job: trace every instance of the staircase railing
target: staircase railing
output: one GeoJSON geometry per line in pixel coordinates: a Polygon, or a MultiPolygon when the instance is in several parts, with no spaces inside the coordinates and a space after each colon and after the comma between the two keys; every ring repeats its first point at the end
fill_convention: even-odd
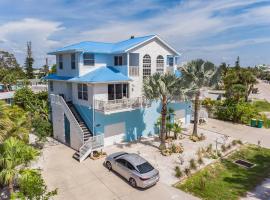
{"type": "Polygon", "coordinates": [[[89,138],[84,144],[84,145],[81,146],[79,150],[79,160],[80,162],[84,160],[92,151],[96,149],[104,146],[104,134],[100,134],[89,138]]]}
{"type": "Polygon", "coordinates": [[[83,144],[84,142],[83,135],[83,131],[75,117],[63,98],[62,96],[53,94],[50,94],[50,99],[51,103],[52,103],[62,106],[62,107],[64,111],[64,112],[67,116],[70,121],[70,124],[71,122],[80,134],[79,136],[81,141],[82,141],[83,144]]]}

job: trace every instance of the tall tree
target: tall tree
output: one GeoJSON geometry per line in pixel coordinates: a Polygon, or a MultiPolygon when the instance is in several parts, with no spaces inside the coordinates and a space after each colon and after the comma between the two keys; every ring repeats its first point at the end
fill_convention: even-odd
{"type": "Polygon", "coordinates": [[[238,70],[241,68],[240,65],[240,57],[238,56],[236,61],[235,64],[235,69],[238,70]]]}
{"type": "Polygon", "coordinates": [[[200,106],[200,101],[201,89],[204,87],[208,87],[213,86],[217,84],[220,78],[220,71],[216,68],[214,64],[210,62],[206,62],[201,59],[197,59],[190,62],[185,65],[181,68],[180,69],[182,73],[182,76],[183,82],[187,90],[186,95],[191,96],[189,97],[194,98],[194,123],[192,136],[194,137],[198,137],[197,129],[198,123],[198,118],[199,118],[198,114],[200,106]]]}
{"type": "Polygon", "coordinates": [[[25,67],[26,73],[28,78],[30,79],[34,78],[33,69],[33,64],[34,60],[32,56],[32,46],[31,41],[28,41],[27,44],[27,53],[25,63],[25,67]]]}
{"type": "Polygon", "coordinates": [[[181,79],[177,78],[175,75],[169,74],[165,74],[163,75],[159,73],[157,73],[153,75],[146,78],[143,85],[144,93],[147,99],[152,100],[160,100],[162,108],[161,109],[161,132],[160,130],[161,138],[161,143],[160,148],[164,148],[166,137],[166,123],[167,107],[170,102],[176,97],[178,97],[182,94],[183,90],[182,91],[183,88],[181,84],[181,79]]]}

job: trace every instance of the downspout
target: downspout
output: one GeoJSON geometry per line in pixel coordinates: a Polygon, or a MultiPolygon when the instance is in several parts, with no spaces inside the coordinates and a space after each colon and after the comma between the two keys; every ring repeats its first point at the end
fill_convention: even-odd
{"type": "Polygon", "coordinates": [[[95,98],[94,91],[94,87],[92,87],[92,108],[93,112],[92,110],[93,114],[92,113],[93,117],[92,122],[93,124],[93,129],[92,132],[94,137],[95,135],[95,98]]]}

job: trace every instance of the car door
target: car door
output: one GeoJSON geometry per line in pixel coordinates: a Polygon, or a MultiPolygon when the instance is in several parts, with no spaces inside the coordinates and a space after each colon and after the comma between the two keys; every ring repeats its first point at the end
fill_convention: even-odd
{"type": "Polygon", "coordinates": [[[127,179],[128,170],[127,169],[126,165],[126,161],[127,160],[123,159],[120,158],[116,160],[116,164],[115,171],[121,175],[125,178],[127,179]]]}
{"type": "Polygon", "coordinates": [[[129,179],[129,178],[134,176],[134,171],[136,171],[135,167],[130,163],[127,161],[126,160],[127,174],[127,179],[129,179]]]}

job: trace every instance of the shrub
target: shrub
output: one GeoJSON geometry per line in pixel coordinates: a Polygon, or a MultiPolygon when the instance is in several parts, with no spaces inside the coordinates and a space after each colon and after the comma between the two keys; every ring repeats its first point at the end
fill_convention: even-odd
{"type": "Polygon", "coordinates": [[[207,181],[206,177],[202,176],[199,178],[199,188],[202,190],[204,190],[206,186],[206,179],[207,181]]]}
{"type": "Polygon", "coordinates": [[[237,140],[233,140],[232,142],[232,146],[234,146],[238,144],[237,140]]]}
{"type": "Polygon", "coordinates": [[[198,156],[198,160],[197,161],[199,165],[205,164],[204,163],[203,158],[200,156],[198,156]]]}
{"type": "Polygon", "coordinates": [[[185,174],[188,176],[192,173],[191,172],[190,167],[189,169],[188,167],[184,169],[185,174]]]}
{"type": "Polygon", "coordinates": [[[175,175],[178,179],[179,178],[183,176],[183,174],[179,166],[176,166],[175,169],[175,175]]]}
{"type": "Polygon", "coordinates": [[[227,150],[225,145],[223,144],[222,143],[221,148],[222,152],[225,152],[227,150]]]}
{"type": "Polygon", "coordinates": [[[226,148],[229,150],[230,148],[231,150],[231,144],[228,144],[226,148]]]}
{"type": "Polygon", "coordinates": [[[252,118],[255,118],[259,116],[257,109],[251,104],[246,102],[236,102],[229,100],[225,100],[225,101],[221,103],[222,104],[218,106],[215,114],[217,118],[223,120],[228,121],[232,121],[236,123],[245,123],[245,124],[249,123],[252,118]]]}
{"type": "Polygon", "coordinates": [[[199,135],[199,140],[202,141],[206,139],[206,137],[202,132],[200,136],[199,135]]]}
{"type": "Polygon", "coordinates": [[[194,159],[192,159],[188,162],[190,162],[190,169],[196,170],[197,168],[197,167],[196,163],[194,159]]]}
{"type": "Polygon", "coordinates": [[[212,153],[213,149],[213,145],[211,144],[209,144],[206,150],[207,153],[210,154],[212,153]]]}

